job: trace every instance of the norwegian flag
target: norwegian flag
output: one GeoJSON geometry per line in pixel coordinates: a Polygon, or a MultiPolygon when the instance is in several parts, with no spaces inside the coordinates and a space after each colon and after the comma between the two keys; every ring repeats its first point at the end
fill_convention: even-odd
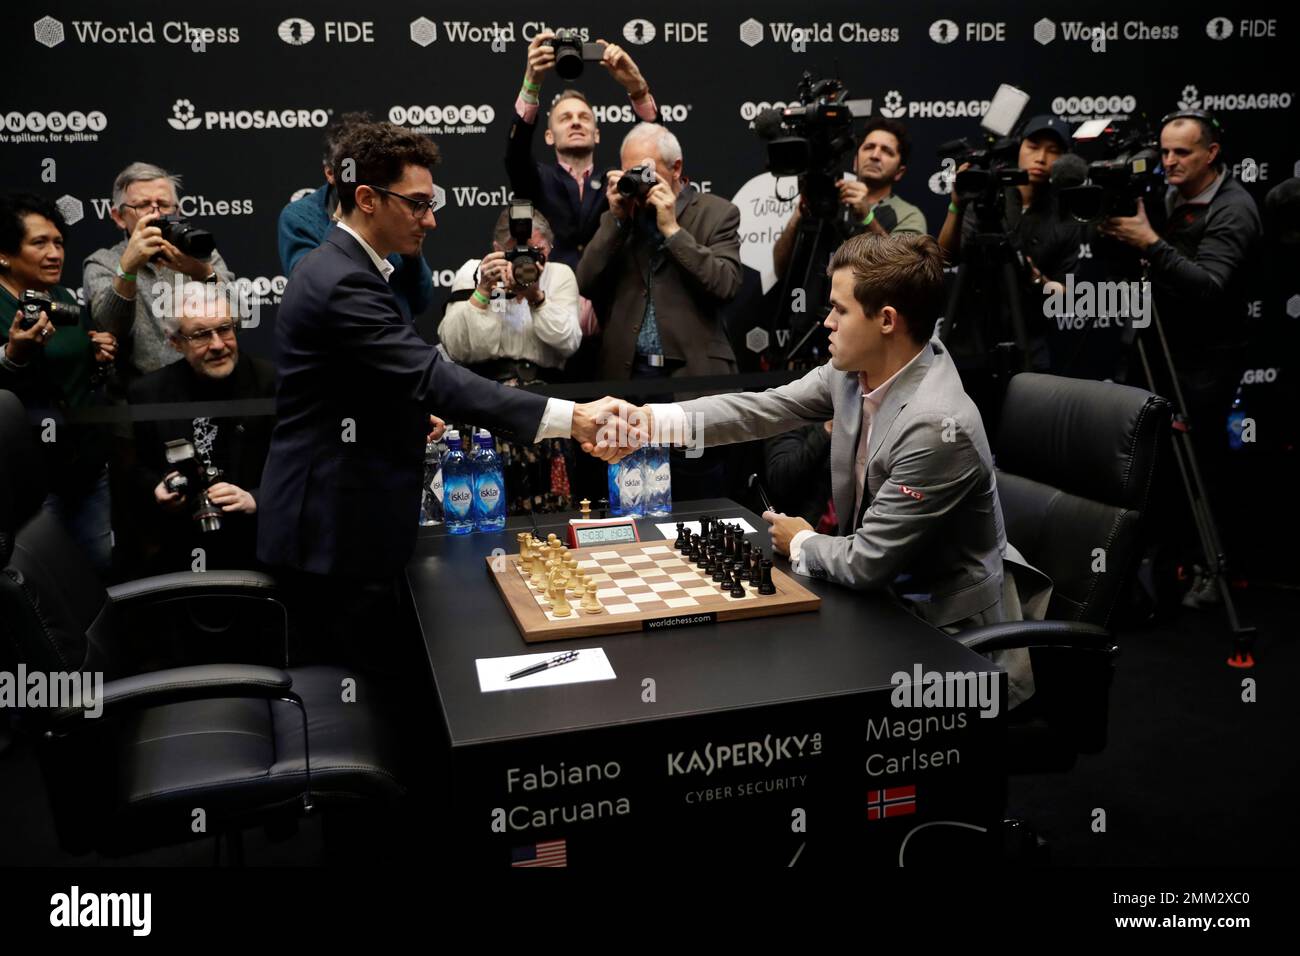
{"type": "Polygon", "coordinates": [[[565,839],[561,839],[513,849],[511,867],[554,867],[567,868],[567,848],[565,839]]]}
{"type": "Polygon", "coordinates": [[[916,786],[910,785],[880,790],[869,790],[867,797],[867,818],[871,821],[916,814],[916,786]]]}

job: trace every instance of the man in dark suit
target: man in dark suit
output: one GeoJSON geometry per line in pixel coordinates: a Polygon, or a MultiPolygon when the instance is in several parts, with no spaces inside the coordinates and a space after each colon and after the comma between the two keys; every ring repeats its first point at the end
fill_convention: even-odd
{"type": "MultiPolygon", "coordinates": [[[[343,643],[343,656],[380,670],[391,661],[358,638],[381,634],[396,605],[396,578],[413,551],[421,496],[423,454],[431,411],[512,433],[529,442],[563,436],[591,442],[608,416],[627,406],[612,399],[581,405],[500,386],[447,361],[404,319],[387,281],[393,266],[384,258],[392,253],[415,254],[427,231],[435,227],[431,170],[438,160],[437,148],[427,139],[389,123],[357,123],[340,139],[335,170],[341,216],[320,247],[302,259],[289,281],[277,319],[278,415],[261,489],[258,555],[265,563],[286,570],[325,630],[343,643]]],[[[615,460],[621,452],[606,447],[604,456],[615,460]]]]}
{"type": "MultiPolygon", "coordinates": [[[[146,516],[142,524],[157,532],[146,548],[157,552],[144,555],[149,574],[193,569],[193,548],[202,547],[206,568],[242,568],[254,565],[259,487],[270,443],[272,420],[267,414],[213,418],[199,417],[135,422],[130,466],[133,499],[146,516]],[[220,479],[207,490],[212,503],[223,511],[220,530],[203,533],[193,516],[198,487],[175,493],[167,489],[165,480],[179,473],[166,459],[166,442],[180,439],[192,442],[197,460],[221,470],[220,479]]],[[[268,361],[240,353],[230,300],[215,285],[190,282],[178,289],[170,285],[156,303],[170,345],[184,357],[133,382],[127,395],[131,404],[202,403],[272,398],[274,391],[274,369],[268,361]]]]}

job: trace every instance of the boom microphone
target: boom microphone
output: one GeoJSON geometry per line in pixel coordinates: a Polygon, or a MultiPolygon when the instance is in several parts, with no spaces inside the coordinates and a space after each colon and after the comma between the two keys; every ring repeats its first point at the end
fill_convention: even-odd
{"type": "Polygon", "coordinates": [[[1051,187],[1056,190],[1080,186],[1088,179],[1089,169],[1088,163],[1081,157],[1072,153],[1067,153],[1059,157],[1052,166],[1049,178],[1051,187]]]}

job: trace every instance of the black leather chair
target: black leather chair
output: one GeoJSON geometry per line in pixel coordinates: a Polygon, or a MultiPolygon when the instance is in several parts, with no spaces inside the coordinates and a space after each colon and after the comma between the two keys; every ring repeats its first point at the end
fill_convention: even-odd
{"type": "Polygon", "coordinates": [[[1003,623],[961,632],[959,641],[980,652],[1021,647],[1030,650],[1036,693],[1009,716],[1008,769],[1011,773],[1068,770],[1081,753],[1098,753],[1106,744],[1110,685],[1118,647],[1109,629],[1116,607],[1129,584],[1143,548],[1142,530],[1172,409],[1167,400],[1131,386],[1023,372],[1009,380],[994,447],[999,492],[1009,541],[1054,582],[1046,620],[1003,623]]]}
{"type": "Polygon", "coordinates": [[[235,662],[194,664],[135,673],[131,665],[134,635],[124,625],[131,606],[199,597],[275,602],[275,581],[263,574],[245,571],[186,572],[133,581],[106,589],[56,517],[41,507],[46,494],[45,472],[22,405],[11,392],[0,393],[0,668],[103,675],[102,716],[91,720],[78,707],[21,711],[20,730],[35,739],[61,845],[67,852],[117,855],[206,836],[236,836],[251,825],[282,823],[310,810],[398,799],[404,791],[393,771],[396,746],[366,688],[358,686],[355,702],[343,702],[343,680],[363,678],[328,666],[280,667],[235,662]]]}

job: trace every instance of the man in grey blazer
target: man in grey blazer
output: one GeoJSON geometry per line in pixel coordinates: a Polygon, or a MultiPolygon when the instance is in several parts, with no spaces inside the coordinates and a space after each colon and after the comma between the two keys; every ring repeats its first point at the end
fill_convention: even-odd
{"type": "MultiPolygon", "coordinates": [[[[763,392],[714,396],[671,405],[646,405],[653,441],[702,446],[762,438],[833,418],[831,461],[833,501],[839,520],[838,534],[817,534],[805,519],[766,512],[775,551],[790,555],[792,571],[858,588],[891,588],[917,616],[952,633],[966,627],[1022,618],[1019,596],[1003,567],[1007,546],[991,451],[978,410],[963,389],[957,370],[944,346],[931,338],[943,299],[943,253],[932,238],[918,235],[880,236],[868,233],[846,241],[831,260],[830,361],[793,383],[763,392]]],[[[1012,706],[1033,693],[1026,652],[995,658],[1010,672],[1012,706]]]]}

